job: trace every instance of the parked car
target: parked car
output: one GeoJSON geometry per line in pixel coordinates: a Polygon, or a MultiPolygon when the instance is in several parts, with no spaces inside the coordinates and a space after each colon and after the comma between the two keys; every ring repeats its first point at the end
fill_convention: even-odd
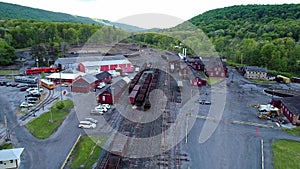
{"type": "Polygon", "coordinates": [[[33,87],[32,89],[32,87],[26,90],[28,93],[29,93],[33,91],[35,91],[42,92],[43,90],[43,88],[39,87],[41,88],[33,87]]]}
{"type": "Polygon", "coordinates": [[[96,87],[99,89],[101,89],[107,85],[103,82],[102,82],[96,87]]]}
{"type": "Polygon", "coordinates": [[[98,111],[106,112],[107,110],[107,108],[101,105],[99,105],[95,107],[95,110],[98,111]]]}
{"type": "Polygon", "coordinates": [[[16,87],[20,84],[16,83],[12,83],[11,85],[12,87],[16,87]]]}
{"type": "Polygon", "coordinates": [[[98,123],[98,120],[97,120],[93,118],[85,118],[86,121],[89,121],[96,124],[98,123]]]}
{"type": "MultiPolygon", "coordinates": [[[[29,95],[28,93],[27,97],[40,97],[42,95],[39,93],[30,93],[29,95]]],[[[26,97],[26,96],[25,96],[25,97],[26,97]]]]}
{"type": "Polygon", "coordinates": [[[5,86],[7,82],[5,81],[0,81],[0,85],[3,86],[5,86]]]}
{"type": "Polygon", "coordinates": [[[210,101],[204,100],[199,100],[199,103],[205,105],[210,105],[212,103],[210,101]]]}
{"type": "Polygon", "coordinates": [[[96,128],[96,124],[89,121],[80,121],[79,125],[77,126],[80,128],[86,128],[87,129],[96,128]]]}
{"type": "Polygon", "coordinates": [[[102,104],[102,106],[108,109],[110,109],[111,106],[108,104],[102,104]]]}
{"type": "Polygon", "coordinates": [[[24,101],[24,103],[23,101],[20,105],[21,108],[25,108],[32,107],[34,105],[30,103],[28,103],[24,101]]]}
{"type": "Polygon", "coordinates": [[[27,100],[27,102],[31,104],[34,104],[38,101],[34,100],[27,100]]]}
{"type": "Polygon", "coordinates": [[[9,87],[7,86],[11,86],[12,83],[10,82],[6,82],[6,86],[9,87]]]}
{"type": "Polygon", "coordinates": [[[28,100],[32,100],[37,101],[39,99],[36,97],[32,97],[30,96],[25,98],[28,100]]]}
{"type": "Polygon", "coordinates": [[[25,91],[29,88],[27,87],[22,87],[21,86],[20,91],[25,91]]]}

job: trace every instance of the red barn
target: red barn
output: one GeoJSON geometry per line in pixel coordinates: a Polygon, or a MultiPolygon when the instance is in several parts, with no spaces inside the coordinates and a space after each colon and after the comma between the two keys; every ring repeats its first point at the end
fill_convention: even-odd
{"type": "Polygon", "coordinates": [[[97,78],[96,78],[92,75],[88,74],[88,75],[83,76],[73,82],[73,85],[71,87],[71,91],[74,92],[89,93],[87,92],[93,91],[95,90],[97,78]]]}
{"type": "Polygon", "coordinates": [[[118,100],[125,90],[130,81],[131,80],[127,77],[125,77],[110,86],[106,88],[105,89],[105,90],[100,93],[99,94],[97,98],[99,103],[104,104],[112,104],[118,101],[118,100]]]}
{"type": "Polygon", "coordinates": [[[296,125],[300,125],[300,104],[299,99],[300,101],[300,95],[297,96],[284,98],[281,101],[281,110],[282,112],[292,124],[296,125]]]}

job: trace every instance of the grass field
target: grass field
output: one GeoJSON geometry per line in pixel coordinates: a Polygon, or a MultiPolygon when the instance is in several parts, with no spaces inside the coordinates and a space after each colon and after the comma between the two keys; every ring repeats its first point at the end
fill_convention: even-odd
{"type": "Polygon", "coordinates": [[[5,76],[18,74],[21,73],[17,70],[0,70],[0,76],[5,76]]]}
{"type": "Polygon", "coordinates": [[[292,129],[284,129],[282,130],[288,133],[296,136],[300,136],[300,126],[297,127],[292,129]]]}
{"type": "Polygon", "coordinates": [[[72,101],[70,100],[66,100],[62,101],[58,101],[52,106],[50,111],[43,114],[26,124],[26,128],[36,137],[41,139],[48,138],[51,134],[57,130],[57,129],[62,123],[71,110],[74,106],[72,101]]]}
{"type": "Polygon", "coordinates": [[[71,168],[75,169],[80,168],[82,168],[91,169],[93,165],[98,159],[98,157],[102,149],[101,147],[105,144],[106,140],[105,138],[101,138],[101,139],[93,137],[85,136],[83,137],[82,137],[76,146],[73,153],[72,157],[71,168]]]}
{"type": "Polygon", "coordinates": [[[12,149],[13,147],[12,143],[7,143],[3,144],[1,147],[0,145],[0,150],[7,149],[12,149]]]}
{"type": "Polygon", "coordinates": [[[213,77],[205,79],[207,80],[208,85],[213,85],[221,82],[226,78],[211,78],[213,77]]]}
{"type": "Polygon", "coordinates": [[[273,150],[273,155],[274,153],[273,160],[274,168],[277,169],[299,169],[300,167],[300,142],[293,141],[289,140],[278,140],[274,142],[272,146],[273,150]]]}

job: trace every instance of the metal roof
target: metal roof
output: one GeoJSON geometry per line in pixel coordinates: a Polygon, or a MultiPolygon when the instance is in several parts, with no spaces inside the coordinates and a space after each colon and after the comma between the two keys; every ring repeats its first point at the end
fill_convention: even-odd
{"type": "Polygon", "coordinates": [[[112,75],[106,71],[104,71],[102,72],[95,75],[95,76],[98,80],[102,80],[112,75]]]}
{"type": "Polygon", "coordinates": [[[61,73],[61,75],[58,73],[53,73],[48,76],[46,76],[46,78],[53,79],[61,79],[59,78],[64,79],[71,79],[73,80],[79,77],[80,76],[86,75],[84,73],[80,72],[79,72],[75,74],[71,73],[61,73]]]}
{"type": "Polygon", "coordinates": [[[295,115],[300,115],[300,104],[299,99],[300,101],[300,95],[297,95],[299,96],[289,97],[283,98],[282,101],[283,103],[289,110],[290,111],[295,115]]]}
{"type": "Polygon", "coordinates": [[[267,72],[267,68],[262,68],[254,66],[248,66],[244,69],[247,71],[261,72],[267,72]]]}
{"type": "Polygon", "coordinates": [[[94,76],[90,74],[86,74],[88,75],[84,75],[82,78],[87,82],[90,84],[95,82],[96,80],[97,82],[97,78],[94,76]]]}
{"type": "Polygon", "coordinates": [[[24,149],[25,148],[16,148],[14,149],[10,149],[0,150],[0,161],[6,161],[20,159],[20,157],[24,149]]]}

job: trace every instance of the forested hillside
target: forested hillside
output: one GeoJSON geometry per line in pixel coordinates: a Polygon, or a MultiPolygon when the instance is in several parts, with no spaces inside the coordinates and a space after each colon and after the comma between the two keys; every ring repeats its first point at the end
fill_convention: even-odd
{"type": "Polygon", "coordinates": [[[70,23],[64,22],[46,22],[42,21],[22,20],[7,19],[0,22],[0,65],[8,65],[14,63],[14,59],[17,59],[14,56],[14,49],[22,48],[31,47],[32,55],[39,58],[40,65],[43,65],[44,56],[49,55],[55,57],[59,57],[65,52],[67,52],[68,48],[73,45],[82,45],[88,42],[89,43],[105,44],[127,35],[125,31],[112,26],[104,26],[89,24],[70,23]]]}
{"type": "Polygon", "coordinates": [[[56,22],[63,22],[82,23],[91,24],[102,25],[113,26],[113,25],[119,28],[121,28],[128,31],[140,31],[145,29],[134,26],[121,23],[113,22],[103,19],[97,19],[79,16],[76,16],[64,13],[54,12],[39,9],[22,6],[19,5],[0,2],[0,18],[3,19],[12,19],[33,20],[41,21],[56,22]]]}
{"type": "Polygon", "coordinates": [[[21,6],[19,5],[12,4],[0,2],[0,18],[18,19],[29,20],[49,21],[56,22],[64,22],[85,23],[93,24],[108,25],[112,25],[108,22],[110,21],[100,20],[94,20],[90,18],[87,17],[75,16],[69,14],[54,12],[39,9],[21,6]]]}
{"type": "Polygon", "coordinates": [[[199,15],[173,28],[137,36],[133,39],[149,44],[167,49],[180,50],[172,48],[179,43],[177,37],[183,36],[185,40],[184,45],[198,51],[192,51],[188,48],[188,53],[205,57],[213,53],[214,49],[219,53],[216,55],[224,56],[230,61],[243,64],[261,66],[273,70],[292,73],[294,75],[300,75],[300,44],[299,40],[300,28],[300,4],[286,4],[282,5],[251,5],[235,6],[212,10],[199,15]],[[202,30],[209,39],[201,37],[199,40],[193,32],[196,29],[202,30]],[[165,32],[169,37],[173,37],[173,40],[158,33],[165,32]],[[205,43],[208,41],[213,44],[214,48],[212,50],[210,43],[205,43]]]}
{"type": "Polygon", "coordinates": [[[263,66],[274,70],[290,72],[300,74],[300,47],[299,43],[300,23],[300,4],[285,4],[283,5],[257,5],[235,6],[208,11],[189,20],[192,24],[196,25],[199,29],[203,30],[213,43],[217,51],[231,60],[235,62],[250,65],[254,65],[263,66]]]}

